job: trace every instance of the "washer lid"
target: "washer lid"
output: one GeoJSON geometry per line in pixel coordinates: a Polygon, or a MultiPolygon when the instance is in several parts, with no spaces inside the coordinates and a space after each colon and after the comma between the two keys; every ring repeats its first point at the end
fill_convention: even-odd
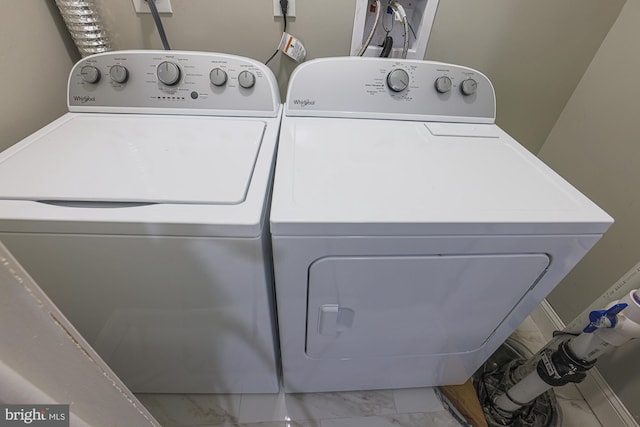
{"type": "Polygon", "coordinates": [[[208,117],[99,114],[76,115],[32,139],[30,143],[0,155],[0,182],[11,184],[0,186],[0,199],[70,202],[216,204],[240,204],[245,199],[266,126],[265,121],[248,119],[225,119],[208,117]]]}
{"type": "Polygon", "coordinates": [[[526,234],[603,233],[613,221],[609,216],[495,125],[439,124],[432,129],[429,123],[380,120],[284,117],[281,130],[271,215],[272,233],[278,235],[337,235],[526,234]]]}

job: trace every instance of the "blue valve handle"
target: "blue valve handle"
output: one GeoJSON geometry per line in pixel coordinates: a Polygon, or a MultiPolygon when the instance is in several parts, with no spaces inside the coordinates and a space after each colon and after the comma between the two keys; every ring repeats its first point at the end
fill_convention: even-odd
{"type": "Polygon", "coordinates": [[[602,326],[602,319],[605,318],[609,320],[610,324],[609,328],[615,327],[617,320],[617,315],[624,309],[629,305],[625,303],[618,303],[613,306],[607,310],[597,310],[590,312],[589,317],[590,323],[582,331],[586,333],[590,333],[593,332],[602,326]]]}

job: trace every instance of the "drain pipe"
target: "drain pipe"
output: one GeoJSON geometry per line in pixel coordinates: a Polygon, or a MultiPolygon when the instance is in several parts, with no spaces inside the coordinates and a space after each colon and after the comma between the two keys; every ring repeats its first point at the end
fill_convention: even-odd
{"type": "Polygon", "coordinates": [[[93,0],[56,0],[56,4],[62,16],[66,26],[78,50],[82,57],[98,53],[106,52],[111,50],[111,46],[95,4],[93,0]]]}
{"type": "Polygon", "coordinates": [[[515,412],[528,405],[538,396],[553,387],[572,383],[580,383],[586,376],[586,371],[593,367],[598,357],[612,349],[618,347],[635,338],[640,338],[640,288],[629,292],[622,298],[609,304],[605,309],[591,311],[589,323],[578,336],[564,335],[571,337],[564,340],[554,349],[548,344],[532,360],[534,369],[506,391],[495,398],[494,402],[496,411],[504,420],[509,420],[515,412]]]}
{"type": "Polygon", "coordinates": [[[596,310],[608,305],[611,301],[615,301],[621,299],[632,290],[640,288],[640,262],[633,267],[613,285],[564,328],[563,332],[574,334],[576,335],[581,333],[585,325],[590,322],[589,315],[592,311],[596,310]]]}

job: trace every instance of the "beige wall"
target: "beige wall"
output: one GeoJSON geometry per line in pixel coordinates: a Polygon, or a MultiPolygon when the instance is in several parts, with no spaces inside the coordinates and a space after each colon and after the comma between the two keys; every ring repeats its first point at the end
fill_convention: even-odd
{"type": "MultiPolygon", "coordinates": [[[[220,52],[246,56],[264,62],[273,54],[280,40],[282,33],[282,18],[273,18],[273,2],[269,0],[243,0],[223,1],[201,0],[172,0],[173,15],[162,15],[163,23],[171,48],[175,50],[196,50],[220,52]]],[[[349,55],[355,0],[297,0],[296,5],[296,17],[288,19],[288,31],[302,40],[308,53],[308,58],[349,55]],[[333,13],[334,9],[344,11],[340,14],[333,13]]],[[[151,16],[147,14],[135,14],[131,0],[95,0],[103,15],[115,49],[163,49],[151,16]]],[[[290,74],[297,64],[293,60],[277,56],[270,64],[278,79],[283,99],[290,74]]]]}
{"type": "MultiPolygon", "coordinates": [[[[488,0],[481,2],[462,0],[441,0],[426,58],[476,67],[493,80],[498,96],[498,123],[532,151],[537,152],[596,50],[624,4],[624,0],[568,0],[561,2],[550,0],[488,0]]],[[[5,98],[13,101],[0,103],[1,150],[65,112],[64,93],[67,73],[77,57],[55,11],[54,1],[24,0],[7,3],[0,20],[0,77],[5,84],[5,98]]],[[[162,16],[173,49],[216,51],[238,54],[265,61],[274,50],[281,35],[281,19],[272,17],[272,0],[236,0],[227,2],[207,0],[172,0],[174,14],[162,16]]],[[[356,0],[297,0],[297,17],[291,20],[289,30],[304,42],[310,58],[348,54],[356,0]]],[[[115,49],[137,49],[162,48],[150,14],[134,14],[131,0],[95,0],[101,10],[115,49]]],[[[290,73],[297,65],[288,58],[278,57],[270,64],[278,77],[283,98],[290,73]]]]}
{"type": "MultiPolygon", "coordinates": [[[[516,0],[487,0],[479,2],[464,0],[441,0],[426,58],[471,66],[485,72],[494,83],[498,96],[498,123],[533,152],[538,151],[595,52],[624,4],[624,0],[516,0]]],[[[238,0],[230,1],[194,0],[172,0],[174,14],[162,17],[172,49],[216,51],[239,54],[265,61],[275,49],[281,34],[281,20],[272,17],[272,0],[238,0]]],[[[289,31],[304,42],[310,58],[348,55],[356,0],[296,0],[297,17],[290,22],[289,31]]],[[[115,49],[162,48],[150,15],[135,15],[131,0],[97,0],[103,12],[115,49]]],[[[289,74],[296,65],[289,58],[278,58],[270,65],[276,73],[284,96],[289,74]]]]}
{"type": "Polygon", "coordinates": [[[427,58],[470,66],[478,69],[488,75],[495,87],[497,95],[497,123],[534,153],[538,151],[580,78],[621,9],[625,0],[570,0],[566,1],[548,0],[489,0],[479,1],[457,0],[441,0],[427,52],[427,58]]]}
{"type": "Polygon", "coordinates": [[[0,79],[3,95],[0,104],[0,150],[4,149],[66,112],[66,82],[69,71],[78,56],[70,42],[53,1],[31,0],[2,2],[3,9],[0,15],[0,79]]]}
{"type": "MultiPolygon", "coordinates": [[[[562,319],[568,323],[594,300],[640,260],[640,169],[638,161],[640,157],[640,85],[636,82],[640,67],[640,0],[629,0],[584,75],[540,152],[540,157],[614,217],[616,222],[597,245],[552,294],[549,300],[562,319]]],[[[611,355],[600,359],[597,367],[636,418],[640,420],[640,376],[635,368],[640,358],[640,341],[621,348],[611,355]]]]}

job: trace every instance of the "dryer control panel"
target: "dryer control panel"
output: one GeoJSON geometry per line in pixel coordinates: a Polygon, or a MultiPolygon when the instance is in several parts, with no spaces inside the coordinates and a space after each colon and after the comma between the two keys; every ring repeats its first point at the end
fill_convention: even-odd
{"type": "Polygon", "coordinates": [[[71,71],[68,84],[68,110],[75,112],[107,112],[206,115],[260,116],[276,117],[280,107],[279,89],[272,71],[263,64],[248,58],[217,53],[176,51],[119,51],[93,55],[79,61],[71,71]]]}
{"type": "Polygon", "coordinates": [[[290,116],[342,117],[450,122],[485,123],[495,123],[495,96],[493,86],[487,77],[478,71],[467,67],[430,61],[359,57],[342,57],[312,60],[299,66],[294,72],[290,80],[285,113],[290,116]]]}

